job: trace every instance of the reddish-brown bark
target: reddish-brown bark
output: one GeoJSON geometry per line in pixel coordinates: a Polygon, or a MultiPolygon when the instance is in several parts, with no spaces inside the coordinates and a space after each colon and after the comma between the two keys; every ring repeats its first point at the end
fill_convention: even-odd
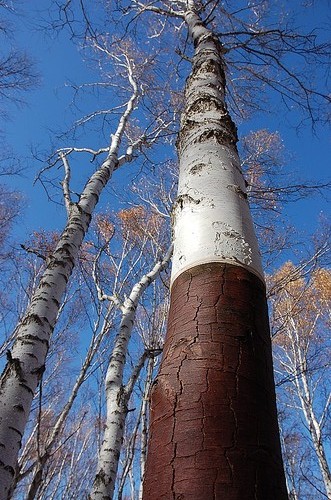
{"type": "Polygon", "coordinates": [[[242,267],[218,263],[212,263],[196,267],[180,275],[173,284],[167,337],[160,372],[153,386],[151,398],[151,416],[149,448],[144,486],[144,500],[189,500],[243,500],[247,499],[270,500],[283,500],[288,498],[282,464],[278,429],[267,309],[264,286],[259,278],[242,267]]]}

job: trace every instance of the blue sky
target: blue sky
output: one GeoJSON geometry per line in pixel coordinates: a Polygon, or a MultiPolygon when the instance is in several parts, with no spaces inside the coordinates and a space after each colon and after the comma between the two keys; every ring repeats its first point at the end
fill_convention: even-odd
{"type": "MultiPolygon", "coordinates": [[[[6,139],[17,155],[23,157],[27,168],[23,178],[10,179],[10,183],[23,192],[26,200],[25,212],[21,220],[19,231],[27,233],[34,229],[47,228],[60,230],[64,223],[63,209],[47,200],[45,193],[40,184],[32,184],[37,172],[42,164],[31,157],[31,149],[48,149],[50,140],[54,131],[64,130],[70,125],[72,90],[65,84],[70,81],[82,83],[93,79],[93,71],[84,62],[78,49],[63,31],[58,37],[49,38],[40,27],[39,16],[34,11],[40,7],[40,2],[33,0],[29,3],[29,9],[23,4],[21,5],[22,15],[15,22],[15,37],[17,47],[24,48],[35,61],[37,69],[41,76],[41,82],[39,87],[25,96],[26,106],[18,108],[10,107],[9,112],[10,119],[0,127],[4,131],[6,139]]],[[[329,130],[320,126],[314,135],[308,125],[298,131],[288,125],[288,118],[281,115],[269,114],[241,125],[238,131],[245,132],[255,128],[267,128],[272,131],[278,130],[282,136],[287,153],[288,162],[286,168],[292,172],[297,172],[299,178],[314,180],[326,179],[330,174],[330,166],[331,148],[329,130]]],[[[314,230],[320,213],[328,214],[329,207],[325,199],[316,197],[288,206],[287,214],[300,230],[314,230]]],[[[300,23],[312,26],[324,24],[328,13],[329,1],[321,0],[312,7],[301,10],[300,23]]],[[[119,172],[117,176],[124,175],[119,172]]]]}
{"type": "MultiPolygon", "coordinates": [[[[49,1],[30,0],[26,4],[21,2],[22,16],[15,20],[15,36],[18,47],[24,48],[35,61],[36,67],[41,76],[40,86],[25,96],[26,106],[18,108],[12,107],[8,110],[10,119],[0,125],[7,141],[17,156],[22,157],[27,167],[24,176],[9,179],[10,184],[23,193],[25,200],[24,212],[16,228],[16,233],[23,241],[31,231],[43,228],[61,230],[64,224],[65,216],[63,207],[50,202],[40,184],[33,184],[34,179],[42,164],[34,159],[31,154],[31,149],[48,150],[54,131],[65,130],[71,123],[71,109],[72,93],[66,82],[74,81],[80,83],[93,80],[94,75],[82,59],[79,50],[70,41],[63,31],[58,37],[50,38],[38,27],[38,17],[34,12],[42,5],[48,5],[49,1]]],[[[299,178],[319,181],[330,176],[331,148],[329,130],[325,127],[319,127],[314,135],[308,126],[299,130],[289,127],[287,116],[275,113],[262,116],[240,125],[239,132],[244,133],[257,128],[267,128],[272,131],[279,130],[286,148],[288,161],[285,166],[288,171],[297,173],[299,178]]],[[[298,233],[313,232],[316,228],[320,214],[328,215],[330,211],[326,200],[320,197],[313,197],[287,207],[287,217],[296,226],[298,233]]],[[[328,12],[329,2],[325,0],[318,0],[314,7],[301,10],[302,23],[312,25],[324,23],[328,12]]],[[[102,198],[104,204],[115,205],[110,187],[102,198]]],[[[87,161],[76,167],[75,174],[81,175],[81,170],[88,172],[91,167],[87,161]]],[[[132,167],[128,166],[126,170],[115,174],[116,180],[127,178],[132,167]]]]}

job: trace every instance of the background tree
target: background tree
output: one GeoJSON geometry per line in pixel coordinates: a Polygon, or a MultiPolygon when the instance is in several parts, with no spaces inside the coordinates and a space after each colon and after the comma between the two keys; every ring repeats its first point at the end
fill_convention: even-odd
{"type": "MultiPolygon", "coordinates": [[[[126,418],[129,410],[128,405],[135,384],[148,358],[153,358],[161,353],[160,345],[147,345],[126,383],[124,383],[124,372],[129,346],[138,306],[144,292],[158,277],[161,272],[168,266],[172,253],[171,245],[165,256],[156,263],[153,268],[136,282],[127,298],[123,302],[115,297],[115,302],[121,312],[121,319],[118,332],[109,362],[105,379],[107,410],[104,436],[99,454],[97,472],[90,496],[92,498],[112,497],[115,486],[115,482],[124,434],[126,418]]],[[[158,231],[162,233],[162,224],[159,216],[155,221],[155,216],[146,217],[142,206],[123,211],[119,215],[123,226],[124,238],[128,245],[139,246],[138,261],[145,252],[156,254],[154,246],[160,247],[160,243],[156,241],[158,231]],[[149,243],[148,248],[145,243],[149,243]]],[[[103,295],[99,287],[99,296],[101,300],[114,300],[114,294],[110,296],[103,295]]]]}
{"type": "MultiPolygon", "coordinates": [[[[110,11],[102,11],[85,2],[64,2],[58,25],[69,28],[73,40],[78,40],[86,59],[96,62],[102,72],[102,80],[96,82],[96,73],[87,85],[74,85],[76,106],[86,109],[68,133],[55,138],[58,157],[54,155],[40,177],[49,197],[59,202],[59,182],[63,183],[67,205],[76,200],[85,178],[101,165],[103,156],[108,154],[107,143],[100,143],[100,138],[108,136],[120,107],[129,98],[125,91],[125,60],[119,57],[120,40],[125,35],[125,53],[131,54],[140,67],[136,69],[140,87],[140,111],[136,110],[123,138],[123,150],[131,144],[143,145],[141,154],[130,168],[130,177],[123,174],[119,177],[119,194],[114,202],[126,208],[148,202],[151,212],[170,218],[168,203],[173,197],[167,193],[173,184],[174,177],[166,178],[172,159],[173,134],[177,124],[172,119],[183,105],[181,92],[184,74],[189,72],[191,49],[187,43],[178,4],[164,5],[160,3],[149,7],[155,12],[148,12],[145,5],[133,3],[126,9],[119,3],[110,11]],[[139,196],[127,202],[126,179],[137,182],[142,173],[139,196]],[[147,184],[160,182],[164,188],[159,201],[152,199],[147,184]],[[156,137],[162,148],[148,148],[156,137]],[[110,27],[116,26],[116,38],[109,35],[110,27]],[[79,166],[79,175],[70,176],[70,166],[73,171],[79,166]],[[111,61],[121,63],[115,73],[111,61]],[[90,96],[96,97],[96,104],[91,104],[90,96]],[[88,146],[97,140],[98,147],[88,146]],[[129,34],[135,42],[127,41],[129,34]],[[149,179],[154,171],[155,181],[149,179]],[[164,10],[171,15],[164,18],[164,10]],[[58,165],[66,169],[64,175],[58,165]]],[[[268,2],[248,6],[228,1],[226,7],[211,3],[205,6],[203,16],[217,34],[220,25],[229,28],[221,34],[228,64],[226,68],[231,108],[239,120],[246,117],[255,110],[267,108],[265,84],[274,80],[279,91],[285,78],[278,78],[283,65],[289,61],[303,62],[305,47],[308,65],[315,56],[321,68],[327,50],[309,36],[299,36],[287,25],[286,30],[265,29],[269,20],[275,23],[275,9],[268,10],[268,2]],[[278,62],[272,65],[272,49],[277,54],[278,62]],[[257,53],[261,48],[265,51],[262,61],[257,53]],[[251,79],[246,86],[243,74],[251,79]],[[252,100],[254,89],[258,98],[252,100]],[[287,45],[287,55],[281,49],[287,45]],[[245,99],[249,107],[244,108],[245,99]]],[[[103,385],[107,360],[110,355],[119,315],[108,333],[84,380],[83,395],[77,397],[43,470],[44,481],[36,494],[42,498],[48,490],[51,495],[69,495],[73,488],[85,495],[94,473],[92,441],[99,446],[105,421],[103,385]],[[87,416],[78,408],[83,399],[91,402],[87,416]],[[84,469],[84,454],[77,451],[89,444],[84,469]],[[75,472],[85,478],[80,485],[74,477],[75,472]],[[77,427],[74,414],[81,425],[77,427]]],[[[247,173],[247,194],[255,203],[255,212],[264,245],[263,251],[270,264],[284,262],[281,253],[290,243],[290,233],[280,235],[281,218],[278,214],[288,186],[294,186],[291,197],[303,196],[302,183],[291,181],[273,185],[272,168],[263,173],[261,158],[270,163],[280,144],[276,135],[264,132],[246,141],[243,166],[247,173]],[[275,217],[268,218],[271,209],[275,217]]],[[[138,397],[145,389],[150,383],[151,366],[143,371],[130,401],[130,413],[120,463],[116,494],[133,496],[144,468],[146,417],[141,417],[144,426],[139,430],[140,413],[145,414],[138,397]],[[140,440],[141,436],[142,460],[139,466],[140,440]]],[[[85,345],[85,336],[97,336],[107,312],[106,304],[98,302],[91,276],[97,245],[94,235],[82,254],[79,273],[73,277],[77,284],[72,293],[80,288],[86,297],[80,296],[80,303],[86,312],[73,308],[73,317],[80,313],[82,322],[76,342],[65,349],[61,342],[53,344],[59,351],[59,364],[68,362],[64,353],[85,345]],[[87,335],[87,324],[92,327],[87,335]]],[[[42,453],[50,442],[48,429],[57,419],[71,395],[61,394],[54,418],[46,415],[43,425],[40,417],[38,396],[34,408],[34,432],[31,439],[37,452],[21,471],[27,473],[18,484],[18,491],[33,491],[32,477],[36,477],[42,453]],[[41,430],[45,424],[45,438],[41,439],[41,430]]],[[[311,110],[323,104],[322,79],[311,93],[307,92],[310,74],[303,69],[304,86],[287,81],[284,98],[289,104],[288,89],[297,90],[295,104],[302,103],[311,110]]],[[[135,319],[143,331],[153,331],[152,325],[162,325],[144,302],[135,319]],[[152,319],[146,324],[145,315],[152,319]]],[[[129,374],[141,352],[134,348],[138,332],[134,330],[125,375],[129,374]]],[[[118,256],[105,268],[100,283],[107,292],[113,288],[113,272],[106,278],[108,269],[116,267],[118,256]]],[[[162,317],[165,309],[160,306],[161,296],[155,284],[147,297],[162,317]]],[[[122,293],[130,293],[130,287],[125,272],[118,274],[118,287],[123,281],[122,293]]],[[[65,370],[72,377],[79,363],[70,359],[65,370]]],[[[48,410],[47,384],[43,383],[44,404],[43,411],[48,410]]],[[[43,382],[49,380],[53,370],[51,350],[50,371],[43,374],[43,382]]],[[[152,267],[148,264],[146,269],[136,268],[138,278],[152,267]]],[[[123,269],[133,267],[130,258],[125,258],[123,269]]],[[[35,271],[40,268],[40,260],[36,259],[35,271]]],[[[107,258],[116,254],[113,247],[107,258]]],[[[17,294],[25,298],[25,291],[17,294]]],[[[21,258],[20,267],[25,265],[21,258]]]]}
{"type": "Polygon", "coordinates": [[[0,413],[0,441],[2,445],[0,455],[0,476],[6,496],[15,475],[16,461],[33,396],[45,368],[45,361],[51,334],[56,322],[62,298],[85,234],[88,229],[94,209],[101,193],[115,169],[124,163],[132,159],[133,149],[145,141],[145,137],[138,139],[134,145],[129,142],[121,158],[119,155],[119,150],[129,118],[137,102],[139,91],[134,74],[134,61],[124,52],[114,55],[115,64],[124,72],[124,76],[130,87],[126,101],[121,105],[122,111],[117,126],[108,146],[97,151],[89,149],[83,151],[94,156],[104,153],[105,157],[96,171],[90,176],[77,201],[73,202],[70,182],[71,176],[69,160],[68,156],[72,153],[72,149],[58,151],[55,157],[55,163],[62,162],[64,171],[64,178],[62,184],[64,201],[67,211],[67,223],[55,249],[50,257],[44,273],[25,314],[15,330],[15,342],[8,354],[8,361],[1,378],[0,413]]]}
{"type": "MultiPolygon", "coordinates": [[[[95,385],[95,377],[98,373],[101,380],[105,377],[108,363],[119,349],[119,340],[115,341],[115,334],[128,315],[134,314],[130,307],[128,312],[121,305],[121,301],[131,304],[130,296],[124,298],[140,275],[140,281],[133,288],[131,295],[140,295],[144,287],[151,284],[157,275],[159,265],[155,266],[153,273],[144,277],[140,274],[148,263],[154,264],[168,236],[161,231],[157,237],[155,230],[163,221],[152,216],[148,224],[148,215],[141,206],[112,215],[98,215],[88,241],[83,245],[72,283],[67,290],[61,318],[57,324],[49,354],[49,365],[43,376],[33,407],[16,474],[14,496],[18,498],[23,494],[28,498],[42,498],[47,494],[88,494],[95,472],[96,460],[89,460],[92,456],[92,448],[96,457],[104,429],[108,426],[114,430],[114,423],[108,424],[113,414],[109,412],[108,421],[102,407],[96,405],[100,388],[95,385]],[[84,328],[87,335],[87,324],[91,324],[90,341],[81,365],[70,353],[77,351],[77,331],[84,328]],[[75,474],[84,469],[83,479],[79,485],[75,474]],[[100,283],[112,294],[107,296],[101,293],[100,283]],[[79,456],[72,449],[82,446],[79,456]],[[64,386],[61,381],[64,375],[68,381],[64,386]],[[75,461],[67,460],[74,453],[75,461]],[[88,463],[84,471],[85,459],[88,463]]],[[[118,430],[120,435],[124,430],[124,424],[132,396],[139,373],[144,379],[144,363],[150,356],[154,358],[162,347],[162,330],[154,330],[159,323],[160,310],[157,306],[159,285],[154,284],[155,289],[139,308],[140,328],[144,333],[141,337],[135,333],[133,345],[126,345],[124,353],[131,360],[132,368],[126,367],[125,372],[117,377],[121,387],[126,387],[117,417],[121,426],[118,430]],[[154,296],[155,312],[149,304],[150,296],[154,296]],[[154,325],[152,332],[148,322],[154,325]]],[[[33,287],[39,280],[31,271],[37,268],[39,274],[43,274],[43,266],[48,254],[52,252],[58,236],[35,235],[35,239],[23,245],[32,265],[26,279],[32,283],[29,287],[29,295],[33,293],[33,287]]],[[[136,412],[129,411],[133,425],[139,427],[141,419],[147,416],[139,410],[135,424],[136,412]]],[[[118,461],[121,449],[121,438],[119,437],[117,449],[113,451],[113,463],[118,461]]],[[[113,368],[110,364],[107,380],[112,381],[113,368]]],[[[133,320],[129,325],[128,338],[134,325],[133,320]]],[[[111,409],[115,402],[111,398],[107,405],[111,409]]],[[[102,389],[99,397],[104,401],[102,389]]]]}
{"type": "Polygon", "coordinates": [[[292,490],[296,489],[300,498],[303,489],[298,480],[300,476],[316,488],[317,492],[328,498],[330,494],[330,471],[326,448],[329,432],[327,425],[330,413],[330,391],[327,385],[330,369],[330,348],[328,334],[330,323],[330,269],[315,266],[313,269],[306,269],[298,272],[293,263],[288,262],[273,276],[272,281],[286,280],[280,291],[271,298],[272,310],[272,324],[274,336],[275,366],[279,386],[283,386],[280,401],[281,408],[287,417],[283,422],[285,446],[292,450],[298,440],[301,444],[296,451],[296,460],[291,466],[299,469],[292,476],[292,490]],[[293,422],[297,420],[296,412],[301,412],[301,417],[305,424],[291,429],[293,422]],[[308,454],[307,459],[303,461],[301,456],[308,454]],[[320,483],[322,478],[324,489],[320,483]],[[287,279],[292,275],[294,279],[287,279]]]}

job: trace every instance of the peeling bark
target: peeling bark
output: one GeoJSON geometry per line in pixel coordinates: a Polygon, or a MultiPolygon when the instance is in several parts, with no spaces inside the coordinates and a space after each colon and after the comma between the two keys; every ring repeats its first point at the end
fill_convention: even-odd
{"type": "Polygon", "coordinates": [[[222,47],[216,36],[206,28],[194,10],[195,0],[188,0],[189,9],[184,16],[195,48],[192,71],[186,82],[185,103],[177,145],[180,165],[178,196],[173,215],[174,231],[174,251],[170,308],[168,328],[161,369],[152,389],[149,446],[143,492],[144,500],[164,499],[221,500],[283,500],[288,499],[282,461],[276,407],[266,296],[260,255],[248,204],[245,185],[236,146],[237,140],[236,128],[228,113],[225,101],[225,77],[222,47]]]}
{"type": "Polygon", "coordinates": [[[89,178],[80,197],[79,202],[70,204],[67,223],[54,252],[50,257],[45,271],[28,307],[27,312],[15,331],[15,341],[6,366],[0,378],[0,482],[1,486],[0,499],[7,499],[15,475],[18,453],[21,446],[21,441],[30,410],[33,397],[44,369],[50,338],[56,322],[62,298],[68,281],[72,273],[81,245],[90,223],[93,212],[100,195],[118,164],[118,152],[124,130],[137,98],[137,88],[134,81],[129,79],[133,89],[133,93],[119,122],[116,132],[112,137],[111,144],[107,158],[97,171],[89,178]]]}
{"type": "Polygon", "coordinates": [[[246,187],[242,174],[236,145],[237,141],[236,127],[228,113],[225,101],[225,76],[221,45],[215,35],[203,25],[197,14],[189,10],[184,16],[195,47],[192,71],[187,80],[185,92],[185,108],[181,118],[181,126],[177,143],[180,166],[178,195],[173,212],[175,243],[172,274],[173,281],[185,270],[205,262],[224,262],[235,263],[249,269],[263,280],[263,273],[260,255],[247,200],[246,187]]]}

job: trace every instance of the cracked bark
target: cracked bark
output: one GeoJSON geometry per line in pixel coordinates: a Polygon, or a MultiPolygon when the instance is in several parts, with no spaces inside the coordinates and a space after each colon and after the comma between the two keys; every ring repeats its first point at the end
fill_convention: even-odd
{"type": "Polygon", "coordinates": [[[98,171],[90,177],[81,195],[78,203],[72,205],[66,226],[50,259],[39,284],[32,298],[25,316],[16,329],[16,338],[7,364],[0,378],[0,482],[2,489],[0,493],[0,499],[7,499],[15,474],[15,470],[22,437],[28,417],[33,397],[44,369],[51,335],[55,325],[62,297],[71,274],[83,240],[89,226],[98,197],[109,180],[118,161],[117,152],[120,142],[118,138],[111,152],[98,171]],[[10,424],[15,422],[15,430],[10,424]]]}
{"type": "Polygon", "coordinates": [[[269,329],[263,272],[236,146],[237,140],[236,127],[228,113],[225,101],[225,77],[222,47],[218,39],[203,23],[194,10],[194,1],[189,1],[190,9],[184,15],[195,50],[191,74],[186,81],[185,102],[177,146],[180,165],[178,196],[173,212],[174,232],[174,251],[170,310],[167,336],[159,374],[151,392],[150,436],[143,496],[144,500],[213,500],[286,500],[287,495],[281,455],[276,409],[269,329]]]}
{"type": "Polygon", "coordinates": [[[144,488],[144,500],[161,499],[209,500],[214,499],[239,500],[246,499],[287,499],[279,441],[267,309],[264,286],[256,276],[242,267],[218,263],[212,263],[196,267],[182,274],[173,284],[168,331],[161,368],[152,390],[150,440],[144,488]]]}

